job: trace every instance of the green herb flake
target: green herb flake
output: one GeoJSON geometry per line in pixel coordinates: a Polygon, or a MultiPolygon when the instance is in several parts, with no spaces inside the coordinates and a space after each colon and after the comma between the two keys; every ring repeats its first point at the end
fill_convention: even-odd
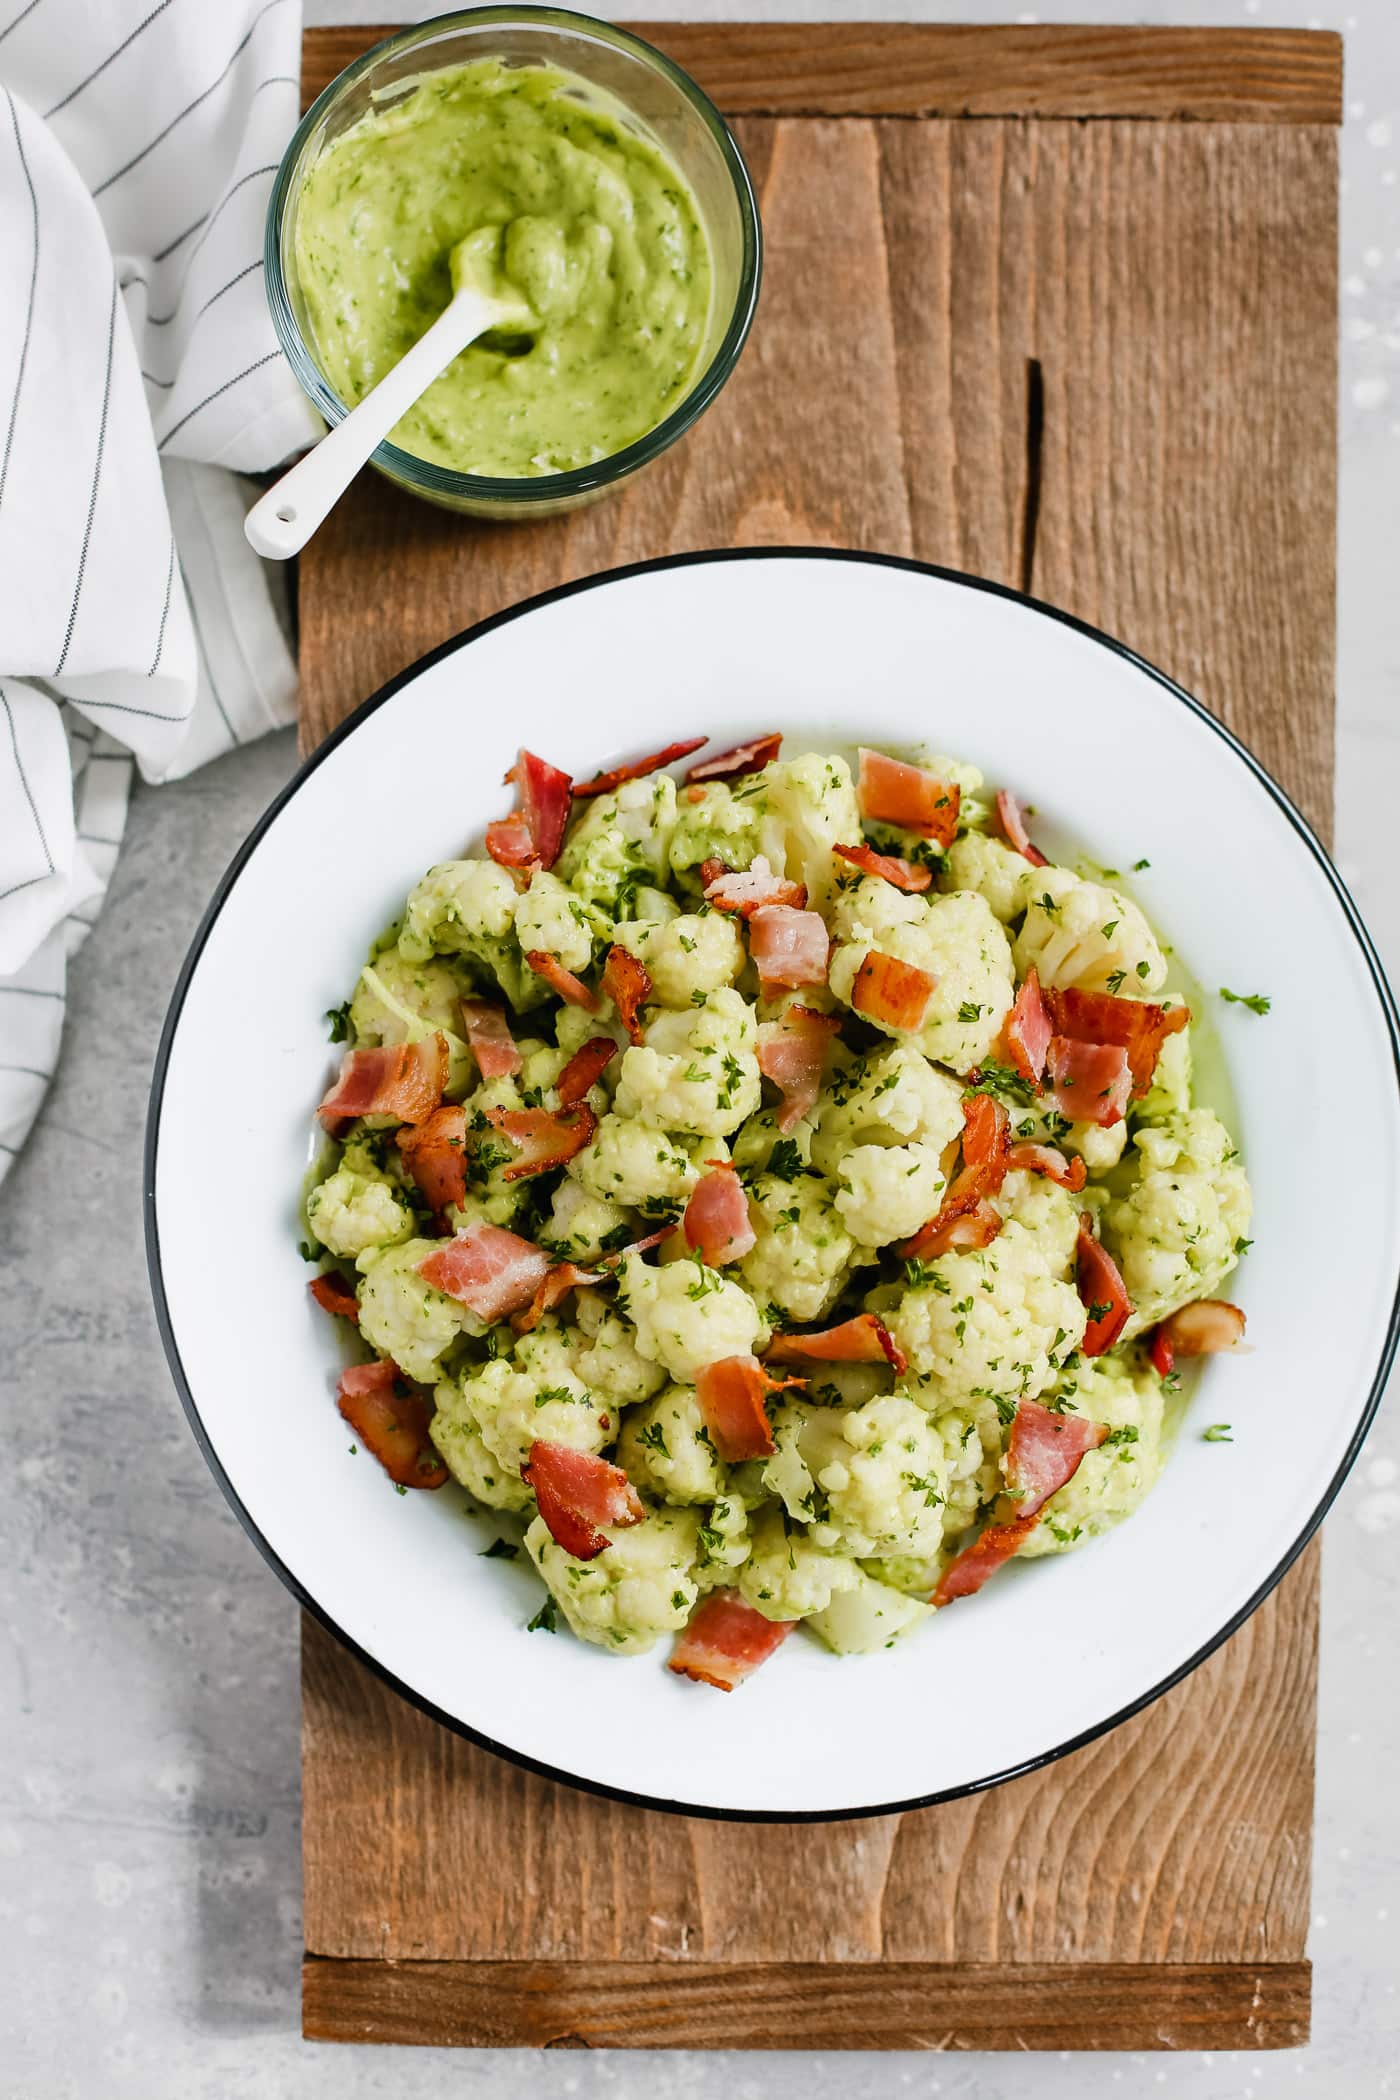
{"type": "Polygon", "coordinates": [[[526,1630],[531,1632],[543,1630],[552,1634],[558,1632],[556,1601],[552,1595],[547,1595],[539,1610],[527,1624],[526,1630]]]}
{"type": "Polygon", "coordinates": [[[327,1010],[324,1017],[329,1025],[329,1039],[333,1044],[347,1041],[351,1032],[350,1021],[350,1004],[348,1001],[336,1008],[327,1010]]]}
{"type": "Polygon", "coordinates": [[[1219,996],[1228,1003],[1244,1006],[1257,1015],[1263,1017],[1271,1011],[1271,998],[1261,993],[1242,995],[1226,987],[1221,987],[1219,996]]]}
{"type": "Polygon", "coordinates": [[[519,1545],[503,1537],[498,1537],[478,1556],[495,1559],[515,1559],[519,1552],[519,1545]]]}
{"type": "Polygon", "coordinates": [[[1203,1433],[1203,1440],[1214,1443],[1232,1442],[1231,1425],[1226,1423],[1216,1423],[1207,1427],[1203,1433]]]}

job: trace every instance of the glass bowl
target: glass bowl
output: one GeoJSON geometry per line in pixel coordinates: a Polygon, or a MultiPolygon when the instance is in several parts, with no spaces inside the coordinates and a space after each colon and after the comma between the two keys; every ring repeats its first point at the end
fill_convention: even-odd
{"type": "Polygon", "coordinates": [[[283,156],[270,201],[265,240],[266,283],[274,327],[299,382],[328,425],[341,421],[348,410],[320,367],[298,277],[295,234],[298,204],[308,172],[324,148],[403,82],[406,90],[427,72],[487,57],[557,65],[602,90],[660,144],[689,183],[699,206],[711,249],[712,291],[708,330],[690,389],[655,427],[614,455],[564,472],[508,479],[456,471],[383,442],[371,461],[392,482],[439,505],[477,516],[514,519],[557,513],[594,500],[661,455],[692,426],[719,393],[738,360],[755,312],[761,272],[761,232],[751,181],[738,147],[711,101],[679,67],[634,34],[584,15],[546,7],[493,6],[446,14],[410,27],[378,43],[336,77],[308,111],[283,156]]]}

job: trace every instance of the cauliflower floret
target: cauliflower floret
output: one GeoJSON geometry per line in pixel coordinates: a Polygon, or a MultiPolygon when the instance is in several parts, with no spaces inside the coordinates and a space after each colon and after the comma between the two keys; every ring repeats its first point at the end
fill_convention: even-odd
{"type": "Polygon", "coordinates": [[[739,1570],[738,1586],[743,1599],[767,1618],[777,1621],[794,1621],[826,1608],[834,1595],[857,1586],[859,1571],[851,1559],[815,1544],[803,1525],[793,1523],[780,1508],[769,1507],[752,1519],[750,1555],[739,1570]]]}
{"type": "Polygon", "coordinates": [[[1126,898],[1063,867],[1051,865],[1037,870],[1028,889],[1026,915],[1015,945],[1015,968],[1021,978],[1034,966],[1042,983],[1060,988],[1075,986],[1118,993],[1126,987],[1147,993],[1163,986],[1168,971],[1159,945],[1141,910],[1126,898]]]}
{"type": "Polygon", "coordinates": [[[724,1148],[713,1139],[685,1135],[672,1136],[630,1116],[613,1113],[601,1117],[593,1141],[570,1162],[566,1171],[592,1196],[609,1204],[637,1207],[645,1211],[673,1210],[684,1205],[702,1174],[709,1158],[722,1156],[724,1148]]]}
{"type": "Polygon", "coordinates": [[[836,1595],[825,1609],[810,1615],[806,1623],[837,1655],[869,1654],[891,1646],[897,1638],[933,1615],[931,1606],[859,1570],[854,1586],[836,1595]]]}
{"type": "Polygon", "coordinates": [[[1009,1111],[1014,1139],[1046,1144],[1082,1158],[1089,1178],[1105,1175],[1118,1162],[1126,1146],[1129,1128],[1123,1119],[1108,1127],[1085,1121],[1069,1123],[1055,1111],[1036,1100],[1028,1108],[1023,1101],[999,1092],[998,1096],[1009,1111]]]}
{"type": "Polygon", "coordinates": [[[592,1561],[579,1561],[553,1540],[542,1518],[534,1519],[524,1538],[529,1554],[572,1630],[583,1639],[619,1653],[642,1654],[651,1648],[659,1636],[683,1629],[699,1594],[695,1574],[700,1513],[692,1509],[659,1508],[643,1521],[612,1532],[610,1545],[592,1561]]]}
{"type": "Polygon", "coordinates": [[[514,1077],[504,1076],[482,1083],[466,1100],[467,1136],[465,1161],[468,1190],[465,1204],[449,1206],[448,1216],[457,1231],[480,1221],[508,1227],[529,1200],[529,1179],[506,1180],[506,1171],[519,1157],[518,1149],[489,1123],[486,1112],[490,1109],[517,1109],[523,1104],[519,1083],[514,1077]]]}
{"type": "Polygon", "coordinates": [[[990,821],[991,801],[986,792],[985,776],[979,768],[950,754],[936,751],[925,743],[915,744],[912,756],[914,762],[946,784],[956,784],[960,790],[959,826],[960,830],[984,830],[990,821]]]}
{"type": "Polygon", "coordinates": [[[508,871],[486,858],[444,863],[430,870],[409,895],[397,945],[401,956],[409,962],[425,962],[435,953],[462,954],[484,965],[517,1008],[537,996],[537,981],[525,970],[512,938],[518,893],[508,871]]]}
{"type": "Polygon", "coordinates": [[[579,1374],[590,1388],[622,1406],[646,1401],[665,1382],[662,1371],[638,1351],[633,1334],[626,1320],[599,1292],[581,1289],[576,1296],[577,1333],[573,1343],[574,1361],[579,1374]]]}
{"type": "Polygon", "coordinates": [[[985,1250],[953,1251],[930,1261],[931,1280],[910,1286],[883,1316],[917,1374],[934,1381],[945,1403],[995,1395],[1011,1398],[1039,1396],[1083,1336],[1087,1314],[1058,1250],[1045,1247],[1039,1234],[1014,1217],[985,1250]]]}
{"type": "Polygon", "coordinates": [[[676,824],[677,804],[675,781],[666,773],[658,773],[620,785],[615,793],[595,796],[572,828],[557,865],[557,875],[584,900],[617,914],[627,891],[642,882],[652,885],[665,878],[671,836],[676,824]]]}
{"type": "Polygon", "coordinates": [[[519,1513],[532,1506],[533,1496],[516,1468],[504,1466],[488,1447],[456,1381],[444,1379],[435,1390],[436,1410],[429,1425],[432,1441],[452,1474],[474,1499],[490,1508],[519,1513]]]}
{"type": "Polygon", "coordinates": [[[656,1001],[664,1007],[679,1009],[698,1003],[692,995],[707,994],[734,983],[746,961],[745,950],[734,920],[724,913],[712,912],[701,914],[684,914],[662,920],[636,920],[617,924],[613,940],[642,962],[650,977],[656,1001]]]}
{"type": "Polygon", "coordinates": [[[1043,1262],[1056,1275],[1072,1274],[1077,1250],[1079,1212],[1083,1205],[1050,1178],[1019,1170],[1008,1174],[991,1202],[1006,1218],[1015,1220],[1035,1238],[1043,1262]]]}
{"type": "Polygon", "coordinates": [[[638,1484],[664,1500],[677,1505],[710,1504],[725,1493],[726,1473],[715,1452],[693,1387],[673,1384],[627,1417],[619,1444],[618,1461],[638,1484]]]}
{"type": "Polygon", "coordinates": [[[737,1266],[744,1282],[757,1299],[774,1305],[792,1320],[804,1323],[818,1320],[839,1295],[854,1256],[854,1244],[832,1203],[830,1187],[816,1175],[800,1174],[790,1181],[764,1173],[749,1188],[749,1216],[756,1234],[755,1245],[737,1266]]]}
{"type": "MultiPolygon", "coordinates": [[[[729,1491],[715,1500],[703,1517],[699,1533],[699,1558],[696,1571],[696,1579],[702,1591],[732,1584],[735,1571],[748,1559],[751,1548],[749,1506],[756,1507],[764,1499],[761,1490],[746,1498],[740,1493],[735,1475],[731,1474],[729,1491]]],[[[751,1473],[761,1470],[750,1466],[751,1473]]]]}
{"type": "Polygon", "coordinates": [[[807,887],[810,909],[821,911],[828,905],[843,864],[834,858],[833,849],[838,843],[859,844],[862,838],[860,813],[850,769],[840,757],[811,753],[790,760],[771,763],[756,779],[763,784],[756,800],[760,808],[765,838],[771,838],[775,828],[781,843],[779,852],[768,855],[775,868],[807,887]]]}
{"type": "Polygon", "coordinates": [[[919,1050],[898,1041],[873,1053],[861,1063],[837,1061],[829,1091],[820,1108],[810,1152],[815,1163],[827,1175],[837,1174],[853,1147],[860,1145],[900,1146],[915,1142],[938,1154],[963,1131],[962,1090],[948,1075],[935,1070],[919,1050]]]}
{"type": "Polygon", "coordinates": [[[1137,1106],[1137,1112],[1143,1121],[1159,1122],[1190,1108],[1193,1073],[1192,1029],[1189,1024],[1163,1042],[1150,1088],[1137,1106]]]}
{"type": "MultiPolygon", "coordinates": [[[[587,909],[554,873],[541,869],[534,872],[529,886],[517,899],[515,914],[515,932],[522,954],[539,949],[551,955],[568,970],[579,975],[590,966],[593,950],[593,926],[587,909]]],[[[536,997],[544,996],[537,979],[536,997]]]]}
{"type": "MultiPolygon", "coordinates": [[[[888,905],[865,894],[883,889],[889,897],[900,895],[887,884],[865,879],[842,901],[837,914],[848,932],[833,951],[829,975],[830,991],[842,1002],[850,1005],[856,976],[867,954],[874,948],[925,971],[935,981],[923,1023],[908,1040],[927,1057],[965,1073],[981,1062],[995,1043],[1014,996],[1011,950],[1006,934],[982,896],[966,890],[930,899],[911,897],[900,901],[914,910],[900,913],[896,923],[888,905]]],[[[888,1034],[901,1033],[883,1022],[874,1022],[888,1034]]]]}
{"type": "Polygon", "coordinates": [[[732,1150],[733,1163],[745,1175],[767,1170],[779,1147],[783,1148],[778,1156],[786,1172],[789,1167],[794,1173],[811,1164],[813,1125],[804,1118],[785,1133],[779,1131],[774,1111],[761,1108],[748,1118],[734,1139],[732,1150]]]}
{"type": "Polygon", "coordinates": [[[462,1023],[460,1004],[464,988],[451,963],[441,959],[410,961],[395,946],[380,950],[363,969],[350,1005],[349,1019],[356,1043],[374,1045],[416,1041],[429,1032],[440,1031],[450,1039],[461,1037],[462,1023]]]}
{"type": "Polygon", "coordinates": [[[945,869],[937,884],[942,891],[972,891],[981,895],[1001,924],[1007,925],[1025,910],[1031,881],[1037,871],[1022,855],[1001,840],[973,830],[958,838],[947,853],[945,869]]]}
{"type": "Polygon", "coordinates": [[[622,1295],[636,1330],[636,1346],[642,1355],[663,1366],[676,1381],[692,1384],[706,1365],[729,1356],[757,1353],[769,1332],[754,1302],[741,1286],[695,1258],[649,1268],[639,1255],[628,1256],[622,1270],[622,1295]]]}
{"type": "Polygon", "coordinates": [[[407,1377],[424,1384],[435,1382],[441,1356],[462,1334],[483,1334],[483,1323],[464,1305],[430,1287],[417,1272],[417,1265],[440,1247],[442,1242],[416,1237],[381,1251],[368,1253],[360,1262],[364,1277],[359,1290],[361,1336],[372,1348],[398,1365],[407,1377]]]}
{"type": "Polygon", "coordinates": [[[808,1524],[815,1544],[836,1547],[859,1559],[895,1554],[926,1555],[936,1552],[942,1540],[948,1469],[943,1442],[934,1421],[912,1398],[888,1393],[848,1412],[798,1401],[779,1408],[772,1424],[777,1450],[764,1468],[764,1484],[782,1499],[791,1517],[808,1524]]]}
{"type": "Polygon", "coordinates": [[[918,1143],[891,1147],[869,1144],[856,1146],[844,1156],[836,1180],[835,1207],[852,1238],[865,1247],[880,1247],[893,1240],[908,1238],[937,1213],[947,1183],[941,1167],[941,1151],[918,1143]]]}
{"type": "Polygon", "coordinates": [[[761,774],[738,781],[734,787],[722,782],[705,783],[702,796],[692,803],[688,798],[680,803],[678,818],[670,840],[669,863],[674,874],[698,890],[702,862],[716,858],[732,868],[747,868],[761,850],[761,814],[755,785],[765,777],[761,774]]]}
{"type": "Polygon", "coordinates": [[[633,1117],[656,1128],[718,1137],[732,1132],[760,1105],[761,1080],[754,1048],[756,1025],[752,1008],[737,990],[723,987],[709,994],[705,1007],[659,1014],[645,1030],[645,1043],[625,1051],[615,1098],[617,1114],[633,1117]]]}
{"type": "Polygon", "coordinates": [[[1189,1301],[1213,1295],[1238,1261],[1237,1242],[1248,1233],[1252,1206],[1248,1181],[1227,1130],[1210,1110],[1198,1109],[1170,1115],[1160,1125],[1145,1125],[1135,1133],[1135,1175],[1125,1195],[1109,1203],[1104,1215],[1103,1238],[1118,1264],[1134,1310],[1124,1330],[1125,1340],[1143,1331],[1189,1301]]]}
{"type": "Polygon", "coordinates": [[[1071,1480],[1045,1503],[1041,1520],[1020,1550],[1028,1558],[1066,1551],[1109,1529],[1136,1510],[1158,1478],[1163,1465],[1163,1400],[1161,1383],[1151,1371],[1110,1357],[1084,1362],[1061,1387],[1078,1413],[1110,1426],[1110,1439],[1082,1459],[1071,1480]]]}
{"type": "Polygon", "coordinates": [[[306,1204],[307,1223],[315,1238],[333,1254],[355,1259],[372,1248],[382,1248],[403,1240],[413,1231],[413,1216],[407,1205],[401,1201],[389,1179],[376,1172],[356,1172],[343,1163],[312,1190],[306,1204]]]}
{"type": "Polygon", "coordinates": [[[617,1205],[590,1194],[581,1183],[566,1176],[559,1181],[554,1193],[548,1223],[540,1235],[541,1241],[584,1264],[596,1259],[606,1244],[615,1244],[614,1235],[628,1223],[625,1211],[617,1205]]]}
{"type": "Polygon", "coordinates": [[[540,1327],[516,1343],[513,1360],[503,1355],[465,1373],[459,1381],[459,1402],[453,1413],[465,1413],[476,1424],[490,1453],[508,1470],[518,1475],[536,1438],[592,1453],[600,1452],[617,1434],[618,1417],[606,1398],[590,1390],[576,1372],[567,1334],[555,1325],[540,1327]]]}

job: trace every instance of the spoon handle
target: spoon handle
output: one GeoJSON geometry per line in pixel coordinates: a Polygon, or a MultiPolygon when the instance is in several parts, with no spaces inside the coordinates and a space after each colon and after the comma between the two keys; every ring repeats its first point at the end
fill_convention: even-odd
{"type": "Polygon", "coordinates": [[[371,454],[428,386],[464,347],[500,320],[496,303],[467,288],[455,295],[441,315],[370,393],[263,495],[245,516],[245,536],[260,556],[286,560],[300,551],[371,454]]]}

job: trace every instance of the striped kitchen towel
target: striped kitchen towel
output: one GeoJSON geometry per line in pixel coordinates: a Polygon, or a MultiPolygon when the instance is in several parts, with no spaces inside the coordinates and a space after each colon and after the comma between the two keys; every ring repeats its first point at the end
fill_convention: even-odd
{"type": "Polygon", "coordinates": [[[242,518],[254,491],[237,473],[272,467],[312,441],[319,427],[279,350],[265,303],[262,257],[264,218],[277,164],[297,119],[301,17],[297,0],[0,0],[0,1177],[24,1141],[59,1053],[68,962],[99,910],[123,834],[133,764],[149,782],[172,778],[292,718],[295,674],[268,571],[245,545],[242,518]]]}

